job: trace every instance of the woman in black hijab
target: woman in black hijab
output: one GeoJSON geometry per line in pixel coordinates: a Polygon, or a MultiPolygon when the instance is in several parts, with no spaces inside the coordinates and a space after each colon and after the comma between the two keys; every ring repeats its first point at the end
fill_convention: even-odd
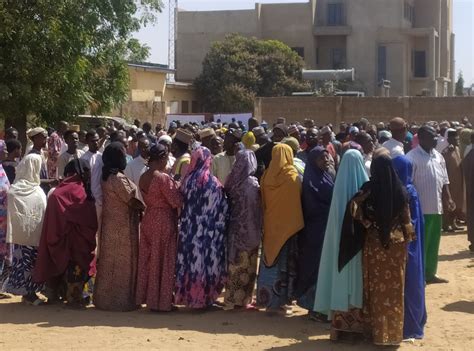
{"type": "Polygon", "coordinates": [[[105,150],[102,157],[104,163],[102,178],[103,204],[101,233],[100,233],[96,283],[94,294],[94,303],[99,309],[118,311],[129,311],[136,308],[135,293],[137,275],[138,255],[138,234],[140,213],[144,208],[143,204],[137,199],[137,186],[123,174],[126,164],[125,150],[123,144],[114,141],[105,150]]]}
{"type": "Polygon", "coordinates": [[[110,175],[117,175],[120,171],[122,174],[127,165],[126,158],[125,150],[123,144],[119,142],[111,142],[106,148],[102,156],[103,163],[102,180],[107,181],[110,175]]]}
{"type": "Polygon", "coordinates": [[[341,270],[359,250],[363,248],[364,314],[365,330],[370,331],[375,345],[399,345],[403,339],[404,306],[403,308],[404,294],[405,270],[407,255],[407,245],[415,236],[411,220],[407,194],[393,167],[390,157],[386,155],[381,155],[373,160],[371,167],[371,178],[354,197],[350,202],[347,207],[342,229],[339,258],[339,269],[341,270]]]}

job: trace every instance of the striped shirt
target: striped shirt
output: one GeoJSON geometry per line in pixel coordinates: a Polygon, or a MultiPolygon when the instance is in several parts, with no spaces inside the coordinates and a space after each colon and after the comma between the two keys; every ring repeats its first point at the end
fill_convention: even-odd
{"type": "Polygon", "coordinates": [[[446,167],[445,161],[442,155],[434,149],[428,154],[420,145],[407,154],[407,158],[411,160],[413,164],[413,182],[417,191],[419,196],[423,214],[443,214],[442,195],[442,190],[444,185],[449,184],[449,180],[446,167]]]}

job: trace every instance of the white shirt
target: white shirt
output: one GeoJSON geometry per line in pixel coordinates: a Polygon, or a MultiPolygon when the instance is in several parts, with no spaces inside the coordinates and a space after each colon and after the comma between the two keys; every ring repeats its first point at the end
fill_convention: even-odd
{"type": "Polygon", "coordinates": [[[218,178],[221,184],[225,184],[227,178],[230,173],[235,162],[235,156],[231,156],[226,154],[226,152],[222,152],[214,156],[212,163],[212,174],[218,178]]]}
{"type": "Polygon", "coordinates": [[[87,151],[81,158],[89,163],[91,171],[91,191],[93,196],[95,200],[95,204],[98,206],[102,206],[102,189],[101,185],[102,175],[102,166],[103,168],[102,154],[99,152],[94,153],[87,151]]]}
{"type": "Polygon", "coordinates": [[[75,158],[75,157],[80,158],[84,155],[84,151],[77,149],[75,155],[73,154],[68,153],[67,151],[63,153],[58,157],[57,166],[57,175],[60,179],[64,177],[64,170],[67,164],[75,158]]]}
{"type": "Polygon", "coordinates": [[[363,155],[364,163],[366,170],[367,173],[370,178],[371,175],[371,171],[370,171],[372,160],[372,154],[366,154],[364,153],[363,155]]]}
{"type": "Polygon", "coordinates": [[[176,161],[176,158],[171,155],[171,153],[169,153],[166,169],[168,173],[172,173],[171,172],[176,161]]]}
{"type": "Polygon", "coordinates": [[[407,154],[407,158],[411,160],[413,164],[413,182],[419,196],[423,214],[443,214],[442,195],[442,190],[444,185],[449,184],[449,180],[446,167],[445,161],[442,155],[434,149],[428,154],[420,145],[407,154]]]}
{"type": "Polygon", "coordinates": [[[131,181],[135,183],[135,185],[139,186],[139,181],[142,174],[146,172],[148,168],[147,163],[147,162],[143,157],[139,156],[138,156],[127,164],[124,173],[131,181]]]}
{"type": "Polygon", "coordinates": [[[401,156],[405,155],[404,148],[404,144],[401,142],[393,138],[392,138],[381,145],[388,150],[392,159],[401,156]]]}

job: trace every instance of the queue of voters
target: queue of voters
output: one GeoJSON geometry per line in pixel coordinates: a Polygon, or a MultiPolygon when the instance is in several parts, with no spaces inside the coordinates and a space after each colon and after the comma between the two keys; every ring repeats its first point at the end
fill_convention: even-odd
{"type": "Polygon", "coordinates": [[[410,124],[400,117],[376,124],[364,118],[353,124],[317,125],[312,119],[290,124],[282,117],[271,126],[252,117],[247,122],[171,123],[168,129],[137,121],[129,127],[117,123],[88,130],[60,121],[56,129],[37,127],[28,129],[26,151],[15,128],[7,125],[0,143],[0,299],[22,296],[22,302],[35,308],[56,303],[80,310],[92,305],[101,310],[125,312],[145,308],[153,312],[166,312],[184,308],[204,310],[214,306],[224,310],[262,310],[276,315],[291,316],[296,305],[308,311],[308,318],[317,323],[330,323],[330,340],[361,338],[378,345],[399,345],[406,339],[422,339],[428,318],[425,303],[425,284],[450,284],[437,269],[442,232],[455,232],[467,225],[470,252],[474,254],[474,131],[469,120],[410,124]]]}

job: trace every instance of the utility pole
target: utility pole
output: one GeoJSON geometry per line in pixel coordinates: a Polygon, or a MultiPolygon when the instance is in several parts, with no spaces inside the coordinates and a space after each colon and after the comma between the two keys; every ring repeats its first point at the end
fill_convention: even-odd
{"type": "MultiPolygon", "coordinates": [[[[178,4],[178,0],[169,0],[169,27],[168,50],[168,68],[173,70],[176,69],[175,58],[175,50],[177,35],[177,18],[178,4]]],[[[175,73],[168,73],[167,78],[168,81],[173,82],[175,81],[175,73]]]]}

